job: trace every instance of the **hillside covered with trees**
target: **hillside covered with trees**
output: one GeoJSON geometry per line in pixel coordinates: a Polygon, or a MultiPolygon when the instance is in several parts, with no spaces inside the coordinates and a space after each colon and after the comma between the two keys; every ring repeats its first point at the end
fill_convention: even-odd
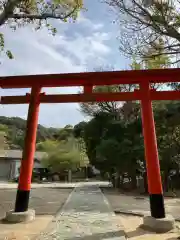
{"type": "MultiPolygon", "coordinates": [[[[23,119],[18,117],[10,117],[0,116],[0,132],[4,132],[5,137],[7,144],[7,148],[12,149],[23,149],[25,131],[26,129],[26,120],[23,119]]],[[[65,128],[66,130],[62,131],[64,130],[60,128],[48,128],[43,126],[39,124],[38,126],[37,135],[37,143],[43,142],[46,140],[50,140],[65,139],[66,136],[71,133],[71,130],[67,130],[70,128],[70,129],[73,127],[67,125],[65,128]]]]}

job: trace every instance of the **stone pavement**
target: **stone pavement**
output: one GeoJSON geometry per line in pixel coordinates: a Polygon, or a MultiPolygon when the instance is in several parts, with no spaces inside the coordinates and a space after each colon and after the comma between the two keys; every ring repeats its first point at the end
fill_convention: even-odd
{"type": "Polygon", "coordinates": [[[83,185],[82,183],[73,190],[61,211],[54,221],[50,225],[47,229],[47,231],[41,234],[36,240],[50,240],[54,239],[61,240],[103,240],[101,239],[125,240],[124,233],[122,225],[118,223],[117,218],[111,208],[107,200],[101,191],[98,185],[93,184],[93,185],[85,183],[83,185]]]}

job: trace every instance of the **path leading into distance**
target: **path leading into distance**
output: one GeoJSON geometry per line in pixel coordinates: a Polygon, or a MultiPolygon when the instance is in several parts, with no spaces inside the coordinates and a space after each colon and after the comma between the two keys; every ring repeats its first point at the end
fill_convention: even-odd
{"type": "Polygon", "coordinates": [[[89,183],[82,183],[76,186],[70,195],[61,211],[56,218],[47,232],[38,237],[37,240],[42,240],[40,239],[49,240],[55,239],[60,240],[99,240],[103,239],[110,240],[125,240],[123,228],[117,219],[109,204],[107,200],[101,191],[98,185],[92,185],[89,183]]]}

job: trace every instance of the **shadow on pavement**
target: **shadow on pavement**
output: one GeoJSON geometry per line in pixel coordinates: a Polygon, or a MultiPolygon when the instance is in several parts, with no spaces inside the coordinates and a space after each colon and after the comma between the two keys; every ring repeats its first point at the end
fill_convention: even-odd
{"type": "Polygon", "coordinates": [[[137,227],[135,230],[128,232],[126,232],[126,234],[129,240],[130,237],[131,238],[139,236],[145,235],[147,232],[140,227],[142,226],[137,227]]]}
{"type": "Polygon", "coordinates": [[[180,239],[180,237],[174,237],[166,239],[167,240],[176,240],[180,239]]]}
{"type": "MultiPolygon", "coordinates": [[[[113,238],[117,238],[118,236],[118,238],[122,239],[119,237],[123,237],[124,235],[124,231],[117,231],[115,232],[99,233],[85,236],[79,237],[68,238],[68,240],[96,240],[109,239],[111,238],[113,240],[113,238]]],[[[121,240],[125,240],[125,238],[121,238],[123,239],[121,240]]]]}

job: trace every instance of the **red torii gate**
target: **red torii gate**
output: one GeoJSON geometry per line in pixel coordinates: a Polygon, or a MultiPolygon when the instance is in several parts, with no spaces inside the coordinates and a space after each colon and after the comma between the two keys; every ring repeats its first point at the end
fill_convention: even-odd
{"type": "Polygon", "coordinates": [[[141,100],[141,107],[146,161],[148,181],[148,188],[150,199],[151,216],[155,218],[164,218],[165,216],[164,202],[160,171],[155,128],[152,105],[151,100],[180,100],[180,91],[162,91],[158,92],[150,87],[150,83],[155,83],[180,82],[180,69],[138,70],[103,72],[75,73],[63,74],[40,75],[22,76],[0,77],[0,88],[31,88],[31,94],[27,94],[23,96],[1,96],[1,104],[29,104],[26,135],[25,140],[25,144],[23,152],[23,158],[21,164],[20,175],[15,206],[15,212],[24,212],[28,210],[30,189],[31,189],[31,181],[34,157],[36,142],[36,134],[38,122],[39,107],[40,103],[61,103],[84,102],[123,101],[141,100]],[[102,85],[116,85],[118,84],[139,84],[139,89],[132,92],[106,93],[92,93],[93,86],[102,85]],[[72,86],[84,86],[84,93],[80,94],[45,95],[45,93],[41,93],[41,88],[46,87],[68,87],[72,86]]]}

